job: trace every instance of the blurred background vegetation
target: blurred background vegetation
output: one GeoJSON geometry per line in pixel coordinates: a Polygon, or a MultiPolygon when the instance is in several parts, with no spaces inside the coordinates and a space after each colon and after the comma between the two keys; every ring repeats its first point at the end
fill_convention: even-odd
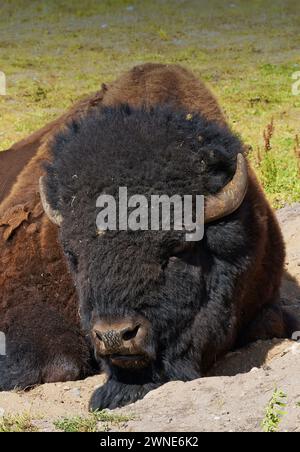
{"type": "Polygon", "coordinates": [[[0,0],[0,69],[7,75],[7,96],[0,96],[0,150],[6,149],[15,142],[59,115],[79,97],[98,89],[102,82],[109,82],[126,69],[143,62],[158,62],[182,64],[204,79],[217,96],[233,129],[251,147],[250,158],[273,206],[277,207],[300,199],[300,144],[300,97],[292,94],[293,73],[300,71],[300,5],[299,0],[198,0],[50,0],[46,1],[24,0],[0,0]]]}

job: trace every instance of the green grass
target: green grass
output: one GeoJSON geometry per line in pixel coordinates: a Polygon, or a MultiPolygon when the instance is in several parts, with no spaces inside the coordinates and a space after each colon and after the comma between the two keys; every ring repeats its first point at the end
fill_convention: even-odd
{"type": "Polygon", "coordinates": [[[253,150],[250,156],[259,177],[272,204],[277,207],[300,199],[300,182],[298,164],[294,149],[296,134],[300,135],[299,124],[300,96],[292,96],[292,74],[300,69],[300,20],[298,0],[255,0],[251,2],[244,0],[229,1],[213,0],[209,2],[202,0],[131,0],[87,0],[83,1],[51,0],[2,0],[0,18],[0,70],[7,74],[8,94],[0,97],[0,149],[4,149],[60,114],[77,98],[99,88],[101,82],[108,82],[133,65],[148,61],[178,63],[191,69],[206,81],[216,94],[227,115],[232,127],[253,150]],[[275,126],[271,150],[265,156],[263,132],[273,117],[275,126]]]}
{"type": "Polygon", "coordinates": [[[286,414],[284,410],[287,404],[287,396],[282,390],[275,389],[271,399],[267,405],[265,413],[265,417],[262,423],[262,427],[265,432],[273,433],[278,431],[283,416],[286,414]]]}
{"type": "MultiPolygon", "coordinates": [[[[133,416],[122,415],[108,412],[104,410],[105,411],[98,411],[91,413],[86,416],[79,416],[67,418],[61,418],[53,422],[55,428],[64,432],[90,432],[105,431],[109,430],[112,425],[121,424],[133,419],[133,416]]],[[[0,432],[36,432],[39,430],[32,417],[27,412],[19,415],[9,415],[0,418],[0,432]]]]}
{"type": "Polygon", "coordinates": [[[20,415],[14,415],[16,416],[11,415],[0,418],[0,432],[34,432],[38,431],[37,427],[33,424],[31,417],[27,414],[24,414],[20,415]]]}
{"type": "Polygon", "coordinates": [[[132,417],[121,415],[115,414],[111,414],[105,411],[97,411],[85,417],[79,416],[68,418],[59,419],[53,423],[56,428],[65,432],[95,432],[100,430],[104,431],[108,430],[110,424],[118,424],[123,423],[129,421],[132,417]]]}

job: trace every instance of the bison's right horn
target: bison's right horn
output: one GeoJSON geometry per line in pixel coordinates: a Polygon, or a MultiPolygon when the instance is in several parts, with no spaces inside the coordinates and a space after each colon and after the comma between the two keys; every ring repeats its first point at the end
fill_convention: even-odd
{"type": "Polygon", "coordinates": [[[44,177],[42,175],[39,180],[39,188],[41,201],[45,212],[51,222],[59,226],[61,226],[62,222],[62,216],[58,210],[56,210],[52,209],[52,208],[47,200],[46,194],[44,177]]]}
{"type": "Polygon", "coordinates": [[[214,221],[224,217],[234,212],[241,206],[246,194],[248,186],[248,172],[246,159],[241,153],[237,155],[237,163],[236,172],[233,178],[220,192],[215,195],[208,196],[205,200],[205,223],[214,221]]]}

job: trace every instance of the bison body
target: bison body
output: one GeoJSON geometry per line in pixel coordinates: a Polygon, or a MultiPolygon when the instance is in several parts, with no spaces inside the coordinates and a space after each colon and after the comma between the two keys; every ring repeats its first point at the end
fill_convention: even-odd
{"type": "Polygon", "coordinates": [[[243,145],[230,131],[214,98],[204,85],[179,66],[148,65],[135,68],[98,93],[79,103],[67,114],[0,157],[2,181],[2,202],[0,206],[0,328],[7,336],[7,355],[1,359],[0,388],[5,390],[17,387],[25,388],[43,382],[82,378],[104,368],[109,376],[108,382],[92,396],[91,409],[121,406],[144,396],[149,390],[173,379],[189,380],[202,376],[219,356],[239,345],[258,338],[285,337],[290,332],[278,302],[284,259],[284,246],[277,222],[250,167],[248,167],[248,189],[241,205],[228,215],[206,224],[203,240],[187,245],[179,231],[107,231],[100,234],[96,227],[96,201],[101,192],[117,196],[119,187],[127,186],[129,194],[154,194],[181,195],[197,193],[214,198],[230,181],[236,172],[237,156],[244,153],[243,145]],[[45,176],[45,200],[49,211],[58,213],[61,219],[60,229],[46,217],[39,194],[39,178],[45,176]],[[10,163],[22,148],[27,149],[13,175],[10,163]]]}

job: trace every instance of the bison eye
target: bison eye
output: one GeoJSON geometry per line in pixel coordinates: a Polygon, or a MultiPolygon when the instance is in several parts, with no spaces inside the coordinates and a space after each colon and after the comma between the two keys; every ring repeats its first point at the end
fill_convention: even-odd
{"type": "Polygon", "coordinates": [[[172,247],[172,249],[170,251],[169,258],[180,258],[187,253],[191,252],[191,251],[193,248],[193,242],[182,242],[172,247]]]}
{"type": "Polygon", "coordinates": [[[168,264],[184,263],[185,264],[191,265],[195,265],[197,261],[199,253],[199,250],[195,244],[195,242],[184,242],[173,248],[168,257],[168,264]]]}
{"type": "Polygon", "coordinates": [[[178,250],[171,252],[169,256],[166,259],[164,263],[163,268],[166,268],[168,265],[173,264],[177,262],[180,262],[183,254],[184,254],[184,252],[180,250],[181,251],[178,250]]]}
{"type": "Polygon", "coordinates": [[[169,259],[169,263],[174,263],[178,261],[179,259],[180,261],[180,257],[178,256],[171,256],[169,259]]]}
{"type": "Polygon", "coordinates": [[[72,270],[75,271],[77,270],[78,266],[78,259],[76,255],[72,252],[70,250],[66,250],[65,253],[66,256],[68,260],[72,270]]]}

